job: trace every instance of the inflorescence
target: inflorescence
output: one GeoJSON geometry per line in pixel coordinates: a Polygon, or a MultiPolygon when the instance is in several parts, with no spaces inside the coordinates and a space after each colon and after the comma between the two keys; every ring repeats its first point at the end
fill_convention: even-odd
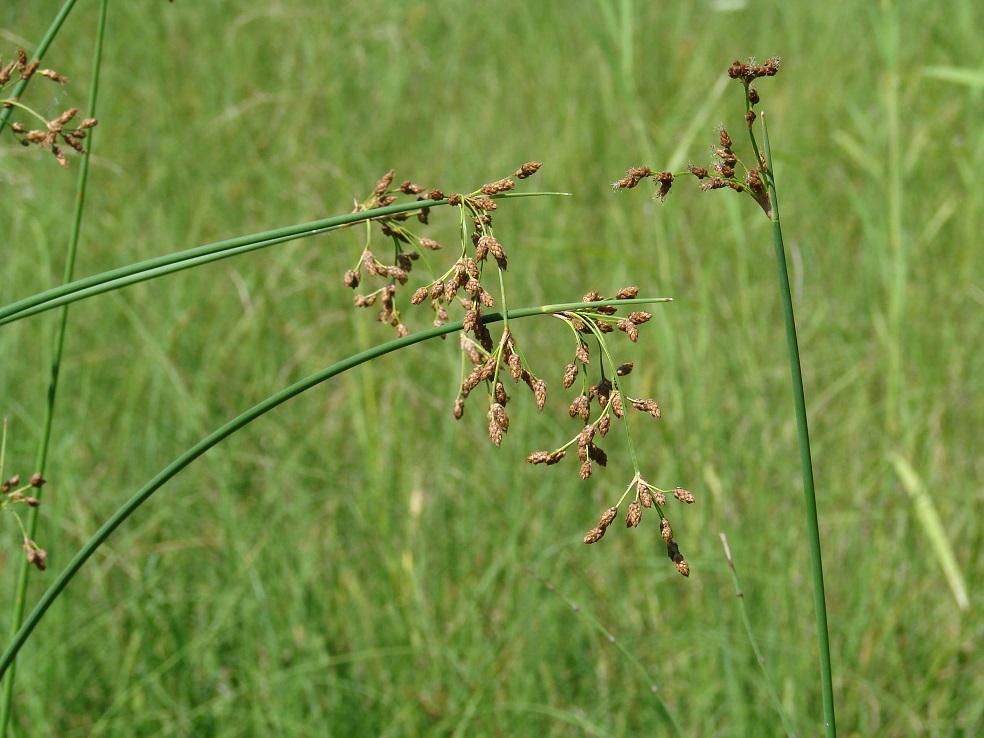
{"type": "Polygon", "coordinates": [[[44,125],[42,129],[32,129],[20,122],[15,122],[10,125],[11,130],[23,146],[33,145],[49,150],[63,168],[68,166],[68,161],[59,143],[66,145],[79,153],[87,153],[82,141],[88,136],[87,131],[99,123],[96,118],[86,118],[70,126],[80,112],[74,107],[63,112],[53,120],[49,120],[25,105],[15,97],[3,97],[3,90],[13,79],[30,80],[36,73],[58,84],[65,84],[66,80],[62,75],[52,69],[39,69],[40,64],[38,60],[29,63],[27,55],[22,49],[17,49],[17,58],[4,65],[0,55],[0,105],[4,108],[16,108],[25,112],[44,125]]]}
{"type": "Polygon", "coordinates": [[[711,147],[712,160],[708,167],[700,167],[691,163],[685,172],[656,171],[646,166],[630,168],[622,179],[612,183],[613,190],[635,188],[642,179],[650,177],[658,187],[655,197],[662,202],[669,192],[676,177],[690,174],[700,180],[700,190],[729,189],[752,196],[768,217],[772,218],[772,207],[767,182],[769,173],[764,153],[757,148],[752,128],[757,116],[753,108],[761,101],[754,83],[758,78],[776,76],[780,62],[779,57],[772,57],[759,66],[752,58],[746,63],[735,60],[727,70],[729,77],[741,82],[745,87],[746,110],[745,117],[757,162],[750,167],[743,163],[732,149],[733,141],[723,124],[717,128],[718,143],[711,147]]]}
{"type": "MultiPolygon", "coordinates": [[[[343,275],[343,284],[355,290],[367,276],[383,283],[355,297],[356,307],[380,307],[376,320],[391,325],[400,337],[410,334],[399,307],[400,288],[407,284],[415,264],[419,262],[429,271],[428,281],[411,292],[410,305],[430,303],[436,327],[450,322],[453,310],[463,312],[460,344],[463,356],[461,383],[451,411],[456,419],[463,418],[467,401],[481,387],[485,396],[489,438],[497,448],[510,428],[508,383],[527,386],[539,412],[544,409],[548,383],[534,372],[508,321],[504,277],[509,263],[506,251],[494,233],[492,222],[498,199],[515,188],[516,182],[537,173],[539,162],[527,162],[511,176],[486,184],[471,194],[449,194],[406,181],[396,185],[394,170],[381,177],[366,200],[356,203],[356,212],[370,211],[396,203],[400,196],[416,196],[421,205],[413,225],[410,213],[378,216],[370,222],[367,241],[357,263],[343,275]],[[427,257],[443,248],[439,243],[418,233],[418,225],[427,225],[430,209],[444,204],[461,209],[461,239],[455,261],[442,271],[434,268],[427,257]],[[377,223],[394,248],[392,258],[380,259],[378,248],[370,249],[371,222],[377,223]],[[483,318],[485,309],[500,306],[504,317],[501,334],[494,338],[483,318]],[[496,283],[487,284],[490,271],[496,283]]],[[[634,364],[613,362],[606,334],[623,333],[634,343],[639,338],[639,327],[651,319],[651,313],[639,310],[620,312],[616,304],[596,305],[605,300],[596,290],[583,295],[584,308],[552,313],[569,327],[574,338],[574,360],[564,368],[562,384],[568,390],[580,379],[579,393],[570,406],[568,416],[582,420],[582,429],[559,448],[531,453],[526,460],[533,464],[554,465],[576,448],[581,479],[590,477],[595,466],[607,467],[608,457],[596,442],[608,433],[613,420],[625,420],[627,407],[659,419],[661,411],[654,399],[632,397],[622,385],[634,364]],[[589,380],[590,342],[598,346],[597,380],[589,380]]],[[[669,556],[681,573],[689,576],[689,566],[679,550],[663,511],[667,493],[643,480],[632,449],[634,476],[618,504],[634,491],[626,519],[628,528],[639,525],[643,508],[656,508],[660,518],[660,529],[669,556]]],[[[608,508],[598,525],[583,538],[586,544],[600,540],[619,507],[608,508]]],[[[613,301],[636,299],[638,287],[625,287],[617,292],[613,301]]],[[[679,488],[671,494],[685,502],[694,502],[693,495],[679,488]]],[[[627,423],[624,430],[632,450],[627,423]]]]}

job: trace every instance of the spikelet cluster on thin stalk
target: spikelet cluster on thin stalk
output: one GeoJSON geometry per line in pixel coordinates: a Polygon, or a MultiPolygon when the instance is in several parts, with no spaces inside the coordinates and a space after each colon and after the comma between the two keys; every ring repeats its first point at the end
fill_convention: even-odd
{"type": "Polygon", "coordinates": [[[750,59],[747,63],[735,60],[727,70],[728,76],[742,83],[745,89],[746,109],[745,118],[753,148],[753,161],[747,163],[739,158],[733,149],[732,138],[723,124],[717,128],[718,140],[710,148],[712,159],[706,167],[689,164],[687,170],[680,172],[658,171],[647,166],[631,167],[623,178],[612,183],[613,190],[633,189],[648,176],[658,188],[654,196],[662,202],[670,190],[675,179],[682,176],[693,176],[700,182],[699,189],[703,191],[729,189],[752,197],[768,217],[772,218],[772,206],[767,184],[768,169],[764,153],[757,147],[752,129],[757,117],[754,107],[760,103],[760,95],[754,83],[760,78],[776,76],[780,62],[779,57],[772,57],[761,65],[750,59]]]}
{"type": "Polygon", "coordinates": [[[88,131],[99,123],[95,118],[87,118],[77,122],[78,108],[69,108],[52,120],[48,120],[15,97],[5,96],[4,91],[12,82],[19,80],[29,80],[36,75],[43,77],[55,83],[64,85],[67,80],[59,73],[51,69],[40,69],[40,61],[29,62],[26,52],[18,48],[16,57],[5,64],[0,54],[0,106],[7,109],[16,108],[42,126],[38,128],[32,128],[24,123],[17,121],[10,124],[10,130],[23,146],[36,146],[49,151],[64,169],[69,165],[63,149],[64,145],[80,153],[86,153],[83,143],[88,131]]]}
{"type": "MultiPolygon", "coordinates": [[[[396,203],[403,196],[416,197],[421,206],[415,217],[408,213],[380,216],[367,223],[369,236],[357,262],[343,276],[343,284],[356,290],[366,282],[372,287],[355,295],[356,307],[378,307],[377,320],[395,328],[399,337],[410,334],[402,313],[409,306],[429,304],[435,325],[442,325],[459,316],[464,324],[459,340],[463,356],[461,383],[451,413],[460,420],[476,392],[481,392],[490,441],[499,448],[510,428],[510,386],[526,386],[539,412],[546,406],[547,382],[535,372],[507,318],[495,337],[483,320],[483,310],[494,307],[506,308],[505,275],[510,260],[492,225],[498,199],[540,168],[539,162],[527,162],[511,176],[486,184],[471,194],[448,194],[406,180],[395,185],[395,172],[391,170],[379,180],[368,197],[356,205],[356,212],[369,211],[396,203]],[[460,208],[461,239],[444,269],[434,266],[440,255],[453,250],[419,233],[437,203],[460,208]],[[392,256],[383,257],[381,248],[372,245],[373,222],[390,244],[392,256]],[[414,288],[406,286],[422,266],[427,271],[426,282],[414,288]]],[[[623,335],[635,343],[652,314],[641,310],[621,310],[617,304],[601,305],[586,304],[584,308],[553,314],[567,325],[573,338],[573,360],[563,369],[562,386],[569,390],[580,380],[577,394],[567,414],[582,421],[579,432],[558,448],[531,453],[526,460],[533,464],[555,465],[571,451],[576,451],[580,479],[588,479],[596,468],[608,466],[608,454],[599,446],[614,422],[625,421],[627,412],[637,411],[657,419],[661,414],[655,399],[632,396],[623,385],[633,368],[633,363],[614,363],[609,346],[612,334],[623,335]],[[592,379],[590,369],[594,369],[598,378],[592,379]]],[[[631,487],[639,490],[630,506],[627,522],[631,528],[639,524],[643,507],[656,508],[662,520],[666,493],[642,483],[638,467],[631,487]]],[[[689,567],[674,542],[664,537],[678,571],[689,575],[689,567]]],[[[584,539],[586,544],[599,540],[610,522],[603,519],[584,539]]],[[[637,298],[640,289],[635,286],[618,290],[612,301],[637,298]]],[[[594,290],[582,296],[584,304],[606,300],[594,290]]]]}
{"type": "MultiPolygon", "coordinates": [[[[36,472],[22,485],[22,478],[18,473],[0,483],[0,515],[6,512],[11,514],[17,522],[23,538],[22,547],[25,552],[28,563],[35,566],[42,571],[46,569],[47,563],[47,552],[28,536],[27,531],[19,515],[12,509],[16,505],[24,505],[35,508],[40,506],[40,500],[32,494],[32,490],[39,490],[47,481],[40,472],[36,472]]],[[[0,480],[4,477],[3,466],[6,444],[6,421],[3,423],[3,437],[0,443],[0,480]]]]}

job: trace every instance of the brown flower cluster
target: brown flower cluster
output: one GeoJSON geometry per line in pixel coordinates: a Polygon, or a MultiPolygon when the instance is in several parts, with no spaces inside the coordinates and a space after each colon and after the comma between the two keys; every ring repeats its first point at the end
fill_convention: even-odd
{"type": "MultiPolygon", "coordinates": [[[[11,505],[21,503],[33,507],[40,507],[40,499],[26,493],[32,489],[39,489],[48,481],[39,473],[35,473],[30,478],[27,483],[21,486],[21,476],[16,474],[0,485],[0,511],[7,509],[11,505]]],[[[46,567],[47,553],[25,534],[23,538],[23,547],[26,553],[28,563],[43,571],[46,567]]]]}
{"type": "MultiPolygon", "coordinates": [[[[613,417],[619,421],[625,417],[627,406],[659,418],[660,412],[655,400],[635,398],[626,394],[620,381],[633,370],[633,364],[629,362],[618,365],[609,364],[606,372],[605,360],[610,354],[605,343],[605,334],[622,331],[634,342],[638,339],[639,326],[650,320],[652,314],[642,311],[633,311],[621,318],[618,314],[618,307],[611,305],[561,313],[555,315],[569,324],[575,337],[574,359],[565,366],[562,383],[565,389],[570,389],[581,378],[580,392],[571,403],[568,413],[571,418],[578,418],[583,424],[581,431],[557,449],[550,451],[537,451],[526,457],[529,463],[551,465],[560,461],[570,448],[575,448],[580,462],[579,473],[582,479],[590,478],[595,464],[602,467],[607,466],[607,455],[595,441],[608,435],[613,417]],[[589,375],[591,356],[588,339],[592,337],[598,342],[601,358],[597,363],[598,381],[592,385],[589,375]]],[[[615,299],[632,299],[638,295],[638,287],[626,287],[616,292],[615,299]]],[[[583,295],[583,302],[593,302],[605,299],[596,290],[583,295]]]]}
{"type": "MultiPolygon", "coordinates": [[[[636,474],[622,498],[624,500],[634,490],[634,495],[628,506],[625,521],[626,527],[637,527],[641,522],[644,509],[655,509],[659,516],[660,534],[667,548],[667,554],[681,575],[689,576],[690,566],[680,552],[679,546],[674,539],[672,528],[664,512],[667,501],[667,492],[645,481],[640,475],[636,474]]],[[[585,544],[595,543],[603,537],[607,529],[618,515],[618,505],[607,508],[601,515],[597,526],[588,531],[583,540],[585,544]]],[[[677,486],[672,492],[673,497],[683,503],[690,504],[696,502],[693,493],[677,486]]]]}
{"type": "MultiPolygon", "coordinates": [[[[381,208],[396,203],[400,195],[416,195],[418,201],[462,207],[475,226],[471,237],[473,254],[463,248],[460,257],[441,274],[432,273],[428,282],[414,290],[409,303],[415,305],[429,302],[435,315],[434,325],[443,325],[450,320],[449,308],[459,306],[464,310],[466,332],[475,332],[476,338],[490,352],[493,343],[481,323],[481,309],[495,305],[494,297],[480,282],[490,255],[500,270],[507,269],[507,257],[504,249],[493,233],[491,213],[498,207],[494,197],[515,188],[515,179],[526,179],[540,168],[539,162],[527,162],[510,177],[486,184],[471,195],[453,194],[447,196],[439,189],[429,189],[406,180],[395,187],[393,169],[380,179],[370,196],[356,207],[357,212],[381,208]]],[[[402,337],[410,332],[402,320],[396,300],[399,286],[407,284],[412,266],[425,252],[442,250],[441,243],[419,235],[408,225],[409,213],[398,213],[375,218],[383,234],[393,245],[392,263],[383,262],[367,245],[360,257],[359,264],[345,273],[343,283],[353,289],[360,285],[363,275],[384,279],[385,283],[372,292],[356,295],[356,307],[370,307],[378,303],[382,306],[376,320],[392,325],[402,337]]],[[[422,205],[415,217],[420,224],[427,225],[430,207],[422,205]]]]}
{"type": "MultiPolygon", "coordinates": [[[[750,168],[745,166],[733,150],[733,141],[723,124],[717,129],[718,141],[711,149],[712,160],[707,168],[690,164],[686,171],[675,175],[670,172],[654,172],[648,167],[635,167],[628,170],[626,176],[612,184],[613,189],[631,189],[638,185],[642,179],[651,175],[658,188],[654,196],[662,202],[668,193],[674,177],[689,174],[700,180],[700,189],[704,191],[720,189],[729,189],[752,196],[768,217],[772,218],[772,207],[767,182],[767,166],[764,154],[760,151],[755,152],[756,164],[750,168]]],[[[760,66],[752,59],[745,63],[736,60],[728,69],[728,76],[743,83],[746,94],[746,110],[745,119],[750,131],[756,118],[753,107],[760,102],[760,95],[752,83],[758,78],[775,76],[780,62],[779,57],[772,57],[760,66]]]]}
{"type": "MultiPolygon", "coordinates": [[[[48,120],[32,110],[13,97],[0,98],[0,104],[5,108],[18,108],[30,114],[45,126],[40,129],[32,129],[20,122],[14,122],[9,126],[22,145],[27,146],[34,145],[49,150],[62,167],[67,167],[68,161],[59,143],[65,145],[80,153],[86,152],[82,142],[86,138],[88,129],[93,128],[99,122],[94,118],[84,119],[74,125],[69,125],[78,115],[78,108],[70,108],[53,120],[48,120]]],[[[30,80],[36,73],[56,83],[65,84],[65,78],[54,70],[48,69],[39,69],[39,61],[28,62],[28,57],[22,49],[17,49],[17,58],[4,65],[0,55],[0,93],[13,79],[30,80]]]]}

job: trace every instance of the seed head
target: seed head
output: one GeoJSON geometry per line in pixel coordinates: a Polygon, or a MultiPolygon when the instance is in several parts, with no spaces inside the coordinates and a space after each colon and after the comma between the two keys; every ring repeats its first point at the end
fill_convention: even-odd
{"type": "Polygon", "coordinates": [[[542,165],[540,162],[532,161],[523,164],[520,169],[513,175],[520,179],[524,179],[535,174],[542,165]]]}
{"type": "Polygon", "coordinates": [[[690,492],[678,486],[675,489],[673,493],[676,499],[687,504],[693,504],[695,501],[695,496],[690,492]]]}
{"type": "Polygon", "coordinates": [[[634,299],[639,294],[639,288],[634,286],[630,286],[618,290],[615,295],[615,299],[634,299]]]}
{"type": "Polygon", "coordinates": [[[563,386],[565,390],[571,387],[578,376],[579,370],[576,364],[571,363],[566,366],[563,378],[563,386]]]}
{"type": "Polygon", "coordinates": [[[641,521],[642,513],[642,509],[638,500],[633,500],[630,504],[625,520],[626,524],[626,527],[637,527],[641,521]]]}

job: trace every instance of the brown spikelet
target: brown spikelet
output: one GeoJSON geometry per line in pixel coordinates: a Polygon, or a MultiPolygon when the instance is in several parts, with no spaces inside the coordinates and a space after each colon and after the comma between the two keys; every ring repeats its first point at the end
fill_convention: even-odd
{"type": "Polygon", "coordinates": [[[632,323],[636,325],[640,325],[647,322],[652,318],[652,314],[644,311],[636,311],[628,314],[627,319],[632,323]]]}
{"type": "Polygon", "coordinates": [[[634,286],[630,286],[618,290],[615,295],[615,299],[632,299],[638,296],[639,288],[634,286]]]}
{"type": "Polygon", "coordinates": [[[609,415],[605,415],[597,422],[596,426],[598,431],[598,434],[602,437],[606,436],[610,428],[611,419],[609,415]]]}
{"type": "Polygon", "coordinates": [[[587,345],[578,338],[578,344],[576,348],[575,357],[580,362],[585,365],[589,363],[589,354],[587,345]]]}
{"type": "Polygon", "coordinates": [[[420,304],[429,297],[430,291],[427,286],[422,286],[416,290],[411,298],[411,304],[415,305],[420,304]]]}
{"type": "Polygon", "coordinates": [[[641,521],[642,513],[641,505],[638,500],[633,500],[629,506],[625,521],[627,527],[637,527],[641,521]]]}
{"type": "Polygon", "coordinates": [[[376,184],[374,188],[373,194],[378,197],[382,196],[389,188],[392,183],[395,174],[395,170],[391,170],[384,175],[376,184]]]}
{"type": "Polygon", "coordinates": [[[639,498],[643,507],[649,509],[653,508],[653,501],[652,496],[648,489],[644,487],[639,491],[639,498]]]}
{"type": "Polygon", "coordinates": [[[584,460],[580,467],[579,474],[581,479],[585,480],[591,476],[592,470],[592,465],[590,460],[584,460]]]}
{"type": "Polygon", "coordinates": [[[618,511],[617,506],[612,506],[604,511],[601,515],[599,520],[598,527],[604,530],[613,522],[617,515],[618,511]]]}
{"type": "Polygon", "coordinates": [[[540,162],[530,161],[523,164],[520,169],[513,175],[520,179],[524,179],[535,174],[542,165],[540,162]]]}
{"type": "Polygon", "coordinates": [[[613,414],[618,418],[623,418],[625,414],[620,391],[616,391],[611,396],[610,403],[613,414]]]}
{"type": "Polygon", "coordinates": [[[552,455],[550,451],[536,451],[526,457],[526,461],[532,464],[548,464],[552,455]]]}
{"type": "Polygon", "coordinates": [[[653,489],[652,493],[655,503],[661,507],[665,506],[667,501],[665,494],[663,491],[657,489],[653,489]]]}
{"type": "Polygon", "coordinates": [[[544,380],[540,379],[536,379],[533,384],[532,389],[534,395],[534,399],[538,409],[538,411],[542,411],[544,407],[546,398],[546,384],[544,380]]]}
{"type": "Polygon", "coordinates": [[[620,330],[624,331],[631,341],[636,342],[638,338],[638,329],[636,325],[628,320],[624,319],[618,320],[617,327],[620,330]]]}
{"type": "Polygon", "coordinates": [[[571,387],[577,377],[579,371],[575,363],[571,363],[566,366],[563,378],[563,386],[565,390],[571,387]]]}
{"type": "Polygon", "coordinates": [[[627,375],[632,371],[634,364],[631,362],[626,362],[618,367],[616,371],[616,376],[623,377],[627,375]]]}
{"type": "Polygon", "coordinates": [[[690,492],[678,486],[675,489],[673,493],[676,499],[687,504],[691,504],[695,502],[695,496],[690,492]]]}
{"type": "Polygon", "coordinates": [[[663,540],[668,544],[672,543],[673,535],[669,521],[665,517],[660,520],[660,533],[663,540]]]}
{"type": "Polygon", "coordinates": [[[587,544],[591,544],[596,542],[604,536],[605,530],[597,527],[590,530],[583,539],[583,543],[587,544]]]}

